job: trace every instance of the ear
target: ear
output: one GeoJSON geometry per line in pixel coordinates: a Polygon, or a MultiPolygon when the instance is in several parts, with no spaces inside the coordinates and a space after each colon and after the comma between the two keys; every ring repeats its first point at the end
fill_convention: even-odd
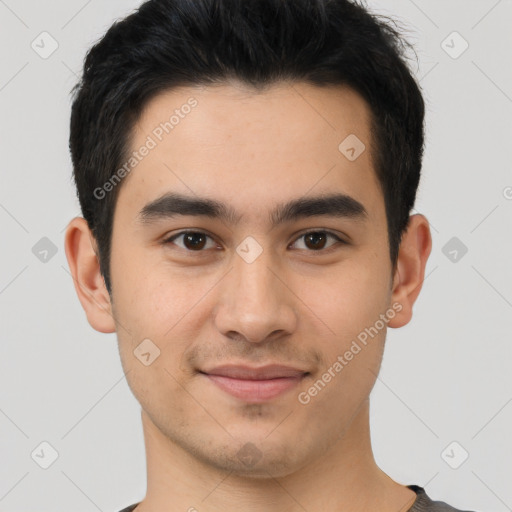
{"type": "Polygon", "coordinates": [[[81,217],[76,217],[70,221],[66,230],[65,239],[65,252],[78,297],[87,317],[89,323],[95,330],[105,333],[115,332],[115,323],[112,313],[112,308],[110,298],[100,271],[96,242],[85,219],[81,217]]]}
{"type": "Polygon", "coordinates": [[[413,305],[421,290],[424,278],[426,264],[431,251],[432,245],[431,235],[428,220],[421,213],[409,217],[408,226],[402,237],[394,276],[391,302],[401,304],[402,308],[388,323],[389,327],[397,328],[406,325],[412,318],[413,305]]]}

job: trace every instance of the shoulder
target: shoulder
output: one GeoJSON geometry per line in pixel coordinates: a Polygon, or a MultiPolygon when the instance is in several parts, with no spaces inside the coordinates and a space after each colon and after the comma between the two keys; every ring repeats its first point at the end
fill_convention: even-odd
{"type": "Polygon", "coordinates": [[[457,509],[442,501],[435,501],[431,500],[422,487],[415,485],[408,485],[407,487],[414,491],[417,495],[417,498],[413,505],[408,512],[475,512],[473,511],[464,511],[457,509]]]}

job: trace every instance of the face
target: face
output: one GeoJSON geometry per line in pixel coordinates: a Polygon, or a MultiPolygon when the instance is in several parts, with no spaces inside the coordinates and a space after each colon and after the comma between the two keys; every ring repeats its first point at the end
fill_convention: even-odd
{"type": "Polygon", "coordinates": [[[174,444],[214,467],[255,476],[285,475],[318,458],[333,446],[366,401],[379,371],[387,323],[399,306],[392,307],[392,278],[383,195],[373,169],[370,148],[370,109],[359,95],[347,88],[321,88],[298,83],[280,85],[256,94],[238,85],[181,88],[166,92],[149,102],[133,131],[132,150],[145,154],[122,182],[114,216],[111,263],[113,309],[121,359],[131,389],[153,426],[174,444]],[[207,207],[183,209],[187,201],[157,201],[169,193],[223,203],[232,216],[213,215],[207,207]],[[248,382],[246,376],[217,369],[227,365],[260,368],[271,364],[289,367],[248,382]],[[312,202],[308,208],[282,208],[288,202],[336,196],[332,202],[312,202]]]}

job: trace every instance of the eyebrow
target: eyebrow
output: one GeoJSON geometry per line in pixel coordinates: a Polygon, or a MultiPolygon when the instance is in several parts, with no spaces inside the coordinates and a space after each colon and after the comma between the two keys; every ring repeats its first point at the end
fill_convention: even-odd
{"type": "MultiPolygon", "coordinates": [[[[137,221],[143,224],[150,224],[162,220],[170,219],[179,216],[201,216],[224,221],[233,225],[238,223],[244,218],[228,205],[213,199],[186,195],[170,192],[146,204],[137,215],[137,221]]],[[[272,227],[304,218],[319,216],[324,216],[357,220],[366,220],[368,216],[366,208],[357,200],[346,194],[337,193],[306,198],[302,197],[278,205],[269,213],[269,222],[272,227]]]]}

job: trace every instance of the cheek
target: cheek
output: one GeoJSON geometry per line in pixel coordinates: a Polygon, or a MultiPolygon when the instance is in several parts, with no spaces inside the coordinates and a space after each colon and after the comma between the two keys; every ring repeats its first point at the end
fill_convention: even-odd
{"type": "Polygon", "coordinates": [[[130,263],[131,271],[124,273],[125,278],[120,277],[114,295],[116,321],[119,325],[118,332],[119,346],[125,372],[132,370],[137,374],[137,379],[142,371],[146,371],[147,379],[140,376],[140,384],[156,387],[171,385],[172,389],[186,382],[190,372],[183,360],[185,352],[200,338],[199,332],[206,324],[210,312],[206,306],[207,291],[214,287],[218,277],[214,276],[193,278],[185,272],[170,268],[160,261],[138,266],[137,261],[134,257],[130,263]],[[143,354],[149,354],[142,357],[143,360],[152,360],[150,369],[144,367],[140,360],[143,354]],[[168,378],[160,383],[153,379],[160,379],[161,373],[168,378]],[[153,376],[156,371],[159,377],[153,376]]]}
{"type": "Polygon", "coordinates": [[[381,362],[387,323],[382,321],[381,317],[389,308],[389,276],[380,254],[360,257],[346,262],[315,283],[314,294],[304,283],[297,293],[309,307],[303,313],[308,315],[310,327],[319,341],[318,349],[323,353],[322,358],[325,366],[320,377],[319,388],[328,381],[327,390],[317,402],[318,408],[325,404],[328,408],[330,399],[335,403],[355,406],[372,388],[381,362]],[[330,368],[330,374],[325,374],[330,368]]]}
{"type": "Polygon", "coordinates": [[[149,414],[154,415],[161,411],[168,410],[171,402],[173,411],[181,406],[180,398],[182,386],[186,385],[189,373],[183,369],[181,363],[184,354],[194,339],[194,333],[188,329],[188,315],[193,315],[194,309],[204,291],[200,294],[198,288],[185,286],[178,278],[174,282],[169,275],[158,273],[154,267],[152,272],[135,272],[128,274],[117,289],[115,315],[119,325],[117,332],[121,362],[129,385],[134,395],[149,414]]]}
{"type": "Polygon", "coordinates": [[[139,335],[161,339],[180,321],[200,298],[199,287],[191,286],[184,273],[165,265],[157,249],[152,249],[156,258],[148,258],[149,249],[133,250],[127,258],[121,249],[112,258],[112,276],[115,308],[120,321],[124,321],[139,335]]]}
{"type": "MultiPolygon", "coordinates": [[[[195,406],[188,394],[183,392],[184,383],[179,371],[171,367],[162,356],[157,358],[148,367],[141,363],[125,346],[125,350],[121,350],[121,357],[128,384],[134,396],[140,404],[142,408],[152,419],[155,425],[181,427],[185,427],[188,420],[187,411],[195,406]]],[[[201,411],[192,411],[197,415],[201,411]]]]}
{"type": "Polygon", "coordinates": [[[320,276],[310,278],[306,282],[298,280],[294,288],[307,305],[310,312],[314,312],[313,318],[315,323],[320,325],[322,331],[328,336],[335,336],[341,339],[355,336],[363,329],[374,323],[387,308],[390,294],[389,289],[389,279],[385,269],[376,266],[377,262],[382,260],[367,258],[365,262],[362,255],[359,260],[355,258],[335,267],[320,276]]]}

